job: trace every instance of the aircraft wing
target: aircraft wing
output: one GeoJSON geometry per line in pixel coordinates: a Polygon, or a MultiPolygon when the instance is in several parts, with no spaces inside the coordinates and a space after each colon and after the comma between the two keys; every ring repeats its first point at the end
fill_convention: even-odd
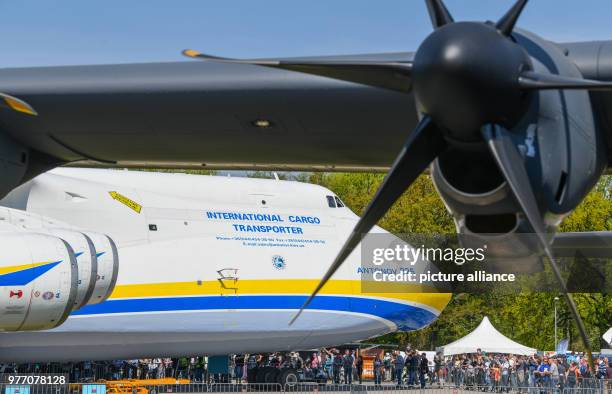
{"type": "Polygon", "coordinates": [[[581,257],[590,258],[612,258],[612,231],[600,231],[598,232],[579,232],[557,233],[554,239],[553,246],[556,256],[561,257],[575,257],[578,253],[581,257]]]}
{"type": "MultiPolygon", "coordinates": [[[[2,90],[27,102],[39,113],[36,117],[6,112],[1,117],[3,131],[25,145],[65,162],[79,161],[79,164],[128,166],[218,168],[230,169],[343,170],[385,171],[392,162],[404,139],[418,121],[413,95],[359,84],[360,78],[385,80],[394,76],[377,77],[366,68],[351,73],[344,81],[305,73],[240,64],[187,61],[167,63],[0,69],[0,86],[2,90]]],[[[313,58],[309,59],[343,62],[411,61],[412,53],[313,58]]],[[[338,70],[344,75],[347,70],[338,70]]]]}
{"type": "MultiPolygon", "coordinates": [[[[281,69],[244,64],[187,61],[166,63],[0,69],[0,90],[28,102],[39,116],[25,116],[15,111],[4,111],[1,119],[3,131],[20,143],[44,155],[54,165],[69,162],[93,166],[144,167],[176,167],[214,169],[357,171],[387,171],[407,135],[417,124],[415,101],[410,91],[410,73],[380,71],[372,67],[379,63],[404,65],[412,61],[414,53],[398,53],[286,59],[288,66],[281,69]],[[397,77],[407,83],[402,91],[389,89],[397,77]],[[335,67],[317,67],[323,62],[335,67]]],[[[598,80],[612,80],[612,41],[559,44],[575,62],[586,78],[598,80]]],[[[591,92],[599,123],[609,139],[607,157],[612,166],[612,92],[591,92]]]]}

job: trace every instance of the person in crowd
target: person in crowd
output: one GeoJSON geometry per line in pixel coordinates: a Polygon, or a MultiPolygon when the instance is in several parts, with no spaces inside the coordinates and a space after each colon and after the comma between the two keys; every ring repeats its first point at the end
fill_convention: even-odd
{"type": "Polygon", "coordinates": [[[159,364],[161,363],[161,359],[157,358],[155,359],[151,359],[149,363],[148,369],[148,373],[147,378],[150,379],[154,379],[158,377],[158,372],[159,364]]]}
{"type": "Polygon", "coordinates": [[[234,361],[234,375],[237,384],[241,384],[242,382],[244,370],[245,360],[245,355],[239,354],[235,356],[234,361]]]}
{"type": "Polygon", "coordinates": [[[334,360],[333,354],[327,354],[324,365],[324,368],[328,379],[333,381],[333,358],[334,360]]]}
{"type": "Polygon", "coordinates": [[[510,389],[512,390],[516,390],[518,386],[518,381],[516,372],[517,368],[518,361],[516,357],[515,356],[511,354],[508,358],[508,366],[509,380],[508,378],[510,389]]]}
{"type": "Polygon", "coordinates": [[[383,380],[388,381],[392,380],[392,362],[391,353],[387,352],[384,357],[383,361],[384,369],[384,376],[383,380]]]}
{"type": "Polygon", "coordinates": [[[363,356],[360,354],[359,354],[355,363],[358,381],[360,385],[361,384],[363,383],[362,380],[364,363],[363,356]]]}
{"type": "Polygon", "coordinates": [[[490,371],[490,373],[493,391],[498,392],[500,391],[501,381],[501,367],[497,359],[491,362],[490,371]]]}
{"type": "Polygon", "coordinates": [[[475,384],[476,388],[480,390],[481,389],[486,385],[485,372],[485,367],[484,363],[483,358],[481,355],[474,360],[474,366],[475,384]]]}
{"type": "Polygon", "coordinates": [[[550,373],[551,385],[553,392],[554,393],[558,393],[557,392],[559,385],[559,370],[558,365],[556,359],[554,359],[554,358],[550,360],[550,373]]]}
{"type": "Polygon", "coordinates": [[[461,363],[458,357],[456,356],[451,359],[451,364],[450,368],[452,369],[452,377],[455,384],[455,387],[458,388],[461,386],[462,382],[461,376],[462,372],[461,363]]]}
{"type": "Polygon", "coordinates": [[[538,368],[536,372],[537,382],[538,380],[538,386],[547,389],[551,388],[551,377],[550,366],[548,358],[544,357],[538,368]]]}
{"type": "Polygon", "coordinates": [[[396,352],[395,357],[394,365],[395,377],[397,382],[397,386],[402,386],[403,380],[403,371],[405,364],[405,362],[403,357],[400,352],[396,352]]]}
{"type": "Polygon", "coordinates": [[[260,356],[256,354],[251,354],[248,356],[247,367],[247,381],[250,383],[255,383],[258,369],[258,366],[261,360],[261,356],[260,356]]]}
{"type": "Polygon", "coordinates": [[[194,374],[193,374],[195,383],[196,382],[204,382],[204,370],[205,368],[204,357],[197,357],[195,358],[194,367],[194,374]]]}
{"type": "Polygon", "coordinates": [[[444,362],[444,358],[441,352],[437,352],[435,356],[434,357],[434,381],[438,383],[438,386],[442,386],[444,384],[443,369],[444,362]]]}
{"type": "Polygon", "coordinates": [[[429,368],[429,362],[426,356],[426,353],[422,353],[419,362],[419,380],[421,389],[425,388],[426,382],[425,377],[428,372],[429,368]]]}
{"type": "Polygon", "coordinates": [[[606,358],[602,357],[600,357],[596,366],[596,378],[599,379],[606,379],[607,377],[607,372],[608,362],[606,358]]]}
{"type": "Polygon", "coordinates": [[[380,359],[379,355],[376,355],[373,364],[374,384],[378,386],[382,384],[382,378],[385,371],[383,360],[380,359]]]}
{"type": "Polygon", "coordinates": [[[345,352],[343,359],[343,364],[342,364],[344,372],[344,384],[352,385],[353,371],[353,366],[355,361],[348,348],[345,352]]]}
{"type": "Polygon", "coordinates": [[[311,357],[310,360],[309,367],[312,371],[312,372],[315,377],[319,375],[321,361],[320,357],[318,353],[314,352],[311,357]]]}
{"type": "Polygon", "coordinates": [[[581,378],[582,380],[591,378],[591,371],[588,363],[586,359],[581,359],[579,362],[579,366],[581,378]]]}
{"type": "Polygon", "coordinates": [[[407,357],[406,361],[408,372],[408,385],[413,387],[416,383],[418,369],[420,358],[418,354],[412,349],[407,357]]]}
{"type": "Polygon", "coordinates": [[[341,376],[343,364],[343,358],[339,351],[337,350],[336,349],[333,361],[333,375],[334,379],[333,380],[335,384],[340,384],[341,380],[341,376]]]}
{"type": "Polygon", "coordinates": [[[138,367],[139,361],[138,359],[131,359],[133,360],[128,360],[127,365],[127,378],[129,379],[133,379],[137,378],[138,367]]]}
{"type": "Polygon", "coordinates": [[[529,360],[528,368],[529,374],[528,383],[528,387],[534,387],[538,384],[537,379],[536,372],[539,365],[539,364],[535,357],[531,356],[529,360]]]}
{"type": "Polygon", "coordinates": [[[565,388],[565,378],[567,367],[566,361],[564,357],[557,360],[557,366],[559,379],[558,383],[560,392],[563,392],[565,388]]]}
{"type": "Polygon", "coordinates": [[[570,393],[574,393],[575,391],[575,387],[576,387],[580,377],[580,371],[576,363],[577,362],[572,361],[570,365],[570,366],[566,372],[566,377],[565,379],[568,390],[569,389],[570,393]]]}
{"type": "Polygon", "coordinates": [[[465,381],[465,387],[467,388],[474,389],[476,385],[476,373],[475,362],[472,360],[468,360],[465,375],[466,376],[465,381]]]}
{"type": "Polygon", "coordinates": [[[579,382],[582,388],[592,388],[592,379],[593,375],[589,365],[586,358],[580,358],[579,365],[580,377],[579,382]]]}
{"type": "MultiPolygon", "coordinates": [[[[301,357],[299,352],[292,352],[289,357],[291,366],[296,369],[301,369],[305,367],[308,368],[308,363],[304,362],[303,358],[301,357]]],[[[278,368],[281,364],[281,358],[279,354],[276,358],[278,360],[275,364],[275,368],[278,368]]]]}
{"type": "Polygon", "coordinates": [[[500,363],[501,382],[501,386],[503,391],[507,391],[508,385],[509,385],[510,369],[510,364],[508,358],[504,356],[504,357],[501,358],[500,363]]]}

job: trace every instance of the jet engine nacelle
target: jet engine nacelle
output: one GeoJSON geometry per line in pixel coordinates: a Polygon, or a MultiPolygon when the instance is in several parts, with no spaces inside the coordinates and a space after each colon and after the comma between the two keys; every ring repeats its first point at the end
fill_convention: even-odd
{"type": "Polygon", "coordinates": [[[87,304],[96,304],[105,301],[110,295],[115,286],[117,280],[119,267],[119,260],[118,251],[115,243],[111,237],[100,233],[87,231],[83,233],[89,237],[95,246],[97,262],[97,274],[94,288],[87,304]]]}
{"type": "Polygon", "coordinates": [[[54,236],[43,234],[21,231],[14,226],[7,223],[0,223],[0,331],[38,330],[54,328],[63,323],[73,309],[77,294],[78,269],[75,255],[71,247],[66,241],[54,236]]]}
{"type": "MultiPolygon", "coordinates": [[[[65,223],[36,214],[8,208],[0,208],[0,220],[4,220],[8,228],[28,236],[45,235],[56,238],[70,249],[76,268],[73,279],[76,287],[70,311],[78,309],[86,305],[99,303],[107,299],[114,287],[118,273],[118,256],[117,249],[112,239],[105,235],[94,232],[84,232],[65,223]]],[[[37,285],[52,285],[53,278],[45,274],[33,279],[37,285]]],[[[39,328],[26,326],[20,328],[11,326],[5,330],[15,329],[20,330],[38,329],[39,328]]],[[[0,251],[0,264],[4,258],[2,249],[0,251]]],[[[20,294],[24,297],[26,290],[22,290],[20,294]]],[[[0,329],[4,329],[3,322],[0,322],[0,329]]],[[[23,251],[28,252],[28,247],[22,248],[23,251]]],[[[18,297],[13,290],[13,298],[18,297]]],[[[34,297],[39,293],[33,292],[34,297]]],[[[0,307],[2,307],[2,300],[0,300],[0,307]]],[[[0,287],[7,286],[3,283],[0,287]]],[[[7,256],[7,261],[11,259],[7,256]]]]}

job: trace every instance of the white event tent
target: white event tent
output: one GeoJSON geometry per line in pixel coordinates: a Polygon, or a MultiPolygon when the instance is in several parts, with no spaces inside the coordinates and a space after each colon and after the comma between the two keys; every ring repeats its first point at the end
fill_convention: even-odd
{"type": "Polygon", "coordinates": [[[536,353],[536,349],[527,347],[506,337],[497,330],[491,323],[489,319],[485,316],[477,328],[464,337],[442,347],[444,356],[447,356],[466,353],[476,353],[478,348],[484,352],[489,353],[497,353],[521,355],[532,355],[536,353]]]}
{"type": "Polygon", "coordinates": [[[603,335],[603,339],[609,344],[612,345],[612,327],[610,328],[609,328],[607,332],[603,335]]]}

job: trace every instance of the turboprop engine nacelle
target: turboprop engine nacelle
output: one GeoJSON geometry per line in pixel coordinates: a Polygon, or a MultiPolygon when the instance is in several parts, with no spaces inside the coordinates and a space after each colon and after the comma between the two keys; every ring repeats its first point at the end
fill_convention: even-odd
{"type": "MultiPolygon", "coordinates": [[[[62,277],[71,283],[69,292],[75,294],[69,298],[71,302],[63,319],[50,319],[46,326],[26,325],[15,325],[11,320],[7,326],[4,319],[0,319],[0,330],[12,331],[17,330],[31,330],[51,328],[62,323],[71,311],[78,309],[85,305],[95,304],[106,300],[113,290],[118,273],[118,255],[116,246],[111,238],[103,234],[92,232],[84,232],[68,224],[36,214],[8,208],[0,208],[0,220],[4,221],[8,231],[12,230],[29,239],[29,237],[46,236],[51,239],[55,238],[65,246],[75,269],[68,273],[52,264],[48,270],[38,269],[39,276],[26,277],[34,287],[56,287],[56,275],[51,275],[46,271],[59,270],[63,272],[62,277]]],[[[6,280],[2,282],[3,273],[11,273],[6,269],[2,270],[0,265],[0,287],[6,292],[9,301],[13,298],[29,300],[44,296],[46,301],[50,296],[49,291],[33,290],[29,288],[10,289],[11,282],[6,280]]],[[[16,268],[9,264],[13,256],[6,253],[10,251],[10,239],[5,247],[0,250],[0,264],[6,263],[9,269],[16,268]]],[[[43,254],[47,252],[37,250],[36,241],[19,248],[27,254],[32,248],[43,254]]],[[[56,298],[63,299],[61,295],[66,289],[54,293],[56,298]]],[[[35,262],[20,268],[30,269],[35,262]]],[[[1,309],[7,299],[3,298],[0,302],[1,309]]],[[[36,307],[30,313],[38,314],[36,307]]],[[[0,232],[0,239],[5,235],[0,232]]],[[[35,305],[30,303],[30,310],[35,305]]]]}
{"type": "MultiPolygon", "coordinates": [[[[463,247],[476,249],[487,246],[487,260],[491,270],[519,272],[534,272],[542,268],[539,251],[540,245],[536,237],[530,235],[530,228],[520,210],[510,189],[487,152],[483,153],[473,152],[467,156],[460,156],[463,161],[469,161],[468,165],[460,166],[457,161],[458,157],[452,151],[433,163],[431,172],[434,185],[449,211],[452,215],[463,247]],[[471,171],[464,171],[467,167],[471,171]],[[508,264],[511,258],[512,264],[508,264]]],[[[550,214],[549,218],[557,218],[550,214]]],[[[550,223],[553,227],[557,222],[550,223]]]]}

